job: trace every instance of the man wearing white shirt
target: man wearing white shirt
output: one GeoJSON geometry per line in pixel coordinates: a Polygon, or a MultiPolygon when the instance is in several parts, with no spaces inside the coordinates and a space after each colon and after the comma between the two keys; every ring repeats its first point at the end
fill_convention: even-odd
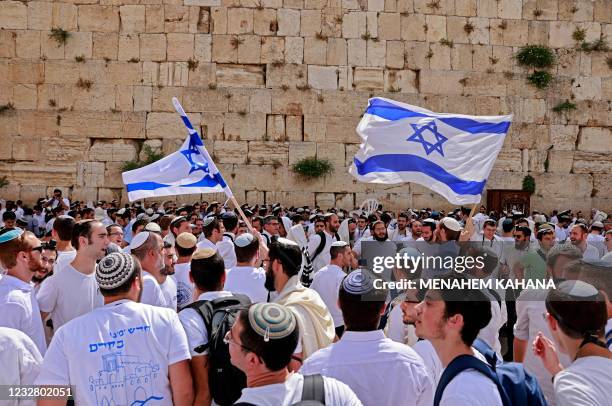
{"type": "Polygon", "coordinates": [[[300,371],[304,375],[319,374],[334,378],[350,386],[364,405],[401,405],[406,404],[427,406],[431,405],[433,397],[433,385],[421,358],[409,347],[386,338],[382,331],[378,329],[381,317],[385,310],[386,290],[375,289],[373,279],[361,270],[352,271],[342,282],[339,291],[339,301],[346,329],[341,339],[330,346],[316,352],[306,359],[300,371]]]}
{"type": "Polygon", "coordinates": [[[203,231],[201,235],[202,239],[197,243],[197,249],[208,248],[218,251],[217,243],[221,241],[225,230],[222,223],[216,218],[212,216],[204,218],[203,227],[203,231]]]}
{"type": "Polygon", "coordinates": [[[570,232],[570,242],[581,250],[583,254],[583,258],[589,260],[599,260],[599,251],[594,246],[590,245],[587,241],[588,229],[583,223],[578,223],[571,227],[570,232]]]}
{"type": "Polygon", "coordinates": [[[209,340],[209,333],[203,318],[195,307],[203,301],[212,301],[222,298],[229,298],[233,296],[231,292],[224,290],[224,282],[226,278],[225,267],[222,257],[213,249],[209,248],[197,249],[192,258],[190,276],[194,283],[197,300],[188,307],[179,312],[179,318],[186,334],[192,359],[190,363],[194,378],[195,396],[195,405],[211,405],[212,395],[209,389],[209,352],[207,347],[209,340]]]}
{"type": "Polygon", "coordinates": [[[313,234],[310,238],[308,244],[308,250],[311,260],[312,258],[313,269],[315,273],[320,269],[329,264],[331,258],[329,251],[333,242],[338,240],[337,233],[340,226],[339,217],[335,214],[331,213],[324,216],[325,228],[321,233],[313,234]],[[322,238],[326,238],[323,243],[322,238]],[[322,245],[321,249],[318,248],[322,245]]]}
{"type": "Polygon", "coordinates": [[[492,250],[495,252],[499,260],[503,262],[503,246],[501,238],[496,235],[495,233],[497,229],[496,225],[495,220],[488,219],[483,222],[483,229],[482,233],[476,233],[471,237],[471,241],[481,243],[482,246],[492,250]]]}
{"type": "Polygon", "coordinates": [[[263,232],[261,233],[266,243],[266,245],[270,245],[274,238],[278,238],[279,236],[280,221],[278,217],[273,215],[269,215],[264,217],[262,222],[263,226],[263,232]]]}
{"type": "Polygon", "coordinates": [[[367,224],[367,217],[363,215],[361,215],[357,220],[357,227],[354,232],[354,240],[355,244],[362,238],[371,236],[370,235],[370,231],[367,224]]]}
{"type": "MultiPolygon", "coordinates": [[[[160,284],[160,286],[168,307],[176,311],[178,307],[177,297],[178,295],[176,282],[173,276],[176,272],[174,267],[177,259],[175,249],[172,245],[164,242],[163,257],[164,255],[164,267],[160,273],[164,279],[160,284]]],[[[154,223],[149,223],[153,224],[157,225],[154,223]]]]}
{"type": "Polygon", "coordinates": [[[397,218],[396,228],[389,228],[388,231],[389,240],[395,242],[410,241],[413,239],[408,226],[408,215],[404,213],[400,213],[397,218]]]}
{"type": "MultiPolygon", "coordinates": [[[[427,339],[431,342],[445,369],[453,360],[461,355],[477,356],[471,346],[479,331],[489,323],[491,318],[491,307],[489,301],[481,291],[469,289],[455,290],[427,290],[424,301],[416,305],[416,332],[419,337],[427,339]]],[[[440,406],[502,406],[502,399],[495,383],[483,374],[471,369],[467,369],[457,374],[444,389],[440,401],[440,406]]],[[[456,274],[447,278],[466,279],[461,276],[456,274]]],[[[442,391],[439,385],[436,391],[442,391]]]]}
{"type": "Polygon", "coordinates": [[[139,259],[142,270],[142,278],[143,284],[141,302],[147,304],[155,306],[171,308],[171,304],[167,303],[160,284],[164,282],[166,277],[161,272],[164,267],[164,261],[163,252],[164,242],[158,234],[146,231],[143,231],[135,236],[131,244],[131,253],[139,259]]]}
{"type": "Polygon", "coordinates": [[[570,224],[570,220],[568,217],[564,216],[560,216],[559,221],[555,226],[554,230],[556,239],[561,242],[565,241],[568,237],[568,225],[570,224]]]}
{"type": "Polygon", "coordinates": [[[173,276],[176,282],[177,288],[177,306],[179,310],[191,303],[193,300],[193,294],[194,288],[193,283],[190,279],[189,275],[191,258],[196,248],[197,240],[193,234],[185,232],[178,235],[176,239],[175,248],[178,257],[175,266],[175,272],[173,276]]]}
{"type": "MultiPolygon", "coordinates": [[[[39,350],[31,339],[23,332],[13,328],[0,327],[0,366],[0,385],[9,385],[14,386],[29,385],[33,385],[37,376],[38,376],[43,359],[39,350]]],[[[11,400],[7,399],[3,401],[3,406],[33,406],[37,404],[35,399],[30,400],[15,398],[11,400]]]]}
{"type": "Polygon", "coordinates": [[[351,264],[353,258],[350,247],[345,241],[338,241],[331,244],[330,253],[331,260],[329,265],[325,266],[315,273],[313,281],[310,287],[318,293],[330,312],[333,319],[337,337],[341,337],[344,330],[344,322],[342,317],[342,313],[338,305],[338,294],[340,285],[346,274],[343,269],[351,264]]]}
{"type": "Polygon", "coordinates": [[[38,301],[43,321],[50,315],[53,321],[54,331],[58,330],[61,326],[73,319],[103,305],[103,298],[99,291],[95,276],[96,261],[104,257],[109,243],[106,228],[99,222],[95,220],[83,220],[75,224],[73,228],[72,244],[77,250],[76,256],[72,262],[65,265],[60,272],[49,277],[44,280],[37,294],[38,301]]]}
{"type": "Polygon", "coordinates": [[[46,352],[46,344],[43,324],[31,281],[34,274],[43,268],[41,256],[43,247],[39,240],[29,231],[12,230],[0,235],[0,265],[7,271],[0,279],[0,326],[12,328],[19,330],[32,338],[41,354],[46,352]]]}
{"type": "Polygon", "coordinates": [[[63,267],[70,263],[75,259],[77,252],[72,245],[71,241],[72,239],[72,232],[76,221],[71,216],[58,216],[53,223],[51,234],[53,240],[57,241],[57,257],[54,266],[54,273],[58,273],[63,267]]]}
{"type": "Polygon", "coordinates": [[[253,303],[262,302],[266,302],[268,297],[268,291],[265,287],[265,270],[255,265],[260,262],[259,251],[261,242],[250,233],[245,233],[236,238],[235,243],[235,252],[237,260],[237,265],[229,270],[226,277],[224,289],[235,294],[242,294],[248,296],[253,303]]]}
{"type": "Polygon", "coordinates": [[[68,198],[63,198],[62,195],[62,191],[59,189],[55,189],[53,193],[53,198],[48,201],[46,205],[47,207],[49,206],[53,209],[59,206],[60,206],[65,210],[70,210],[70,202],[68,198]]]}
{"type": "MultiPolygon", "coordinates": [[[[104,299],[104,306],[71,321],[57,331],[43,362],[41,373],[36,380],[36,385],[72,385],[76,405],[97,405],[101,399],[115,398],[121,404],[144,404],[152,400],[164,404],[185,406],[193,404],[192,380],[188,361],[190,357],[186,337],[175,312],[171,310],[137,303],[142,290],[141,271],[138,262],[133,256],[120,252],[114,252],[103,258],[97,266],[95,275],[104,299]]],[[[67,404],[65,399],[41,399],[39,405],[46,406],[67,404]]]]}
{"type": "Polygon", "coordinates": [[[220,216],[225,230],[221,241],[216,243],[219,254],[223,257],[226,268],[230,269],[236,266],[236,255],[234,251],[234,242],[239,225],[238,218],[234,212],[227,211],[220,216]]]}

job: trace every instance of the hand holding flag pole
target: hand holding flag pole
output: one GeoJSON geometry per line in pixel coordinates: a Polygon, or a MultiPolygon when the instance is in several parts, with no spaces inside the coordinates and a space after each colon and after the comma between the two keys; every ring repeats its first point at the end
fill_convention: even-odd
{"type": "MultiPolygon", "coordinates": [[[[247,218],[235,198],[229,186],[225,181],[224,183],[226,185],[223,189],[227,197],[231,201],[238,211],[240,216],[246,224],[249,230],[253,235],[258,236],[259,234],[252,226],[252,225],[247,218]]],[[[183,122],[187,128],[190,135],[191,136],[195,135],[199,139],[201,139],[198,133],[194,128],[181,105],[177,98],[173,96],[172,102],[177,112],[181,117],[183,122]]],[[[201,153],[208,162],[212,173],[216,173],[220,177],[222,177],[204,145],[200,145],[201,153]]]]}

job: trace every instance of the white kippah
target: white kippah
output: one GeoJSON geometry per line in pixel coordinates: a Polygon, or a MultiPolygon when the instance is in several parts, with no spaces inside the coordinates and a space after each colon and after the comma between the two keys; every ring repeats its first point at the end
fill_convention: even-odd
{"type": "Polygon", "coordinates": [[[160,235],[162,231],[160,226],[156,223],[152,222],[149,223],[148,222],[144,229],[146,231],[154,232],[156,233],[160,233],[160,235]]]}
{"type": "Polygon", "coordinates": [[[243,248],[247,246],[253,242],[254,238],[253,234],[247,233],[243,233],[245,234],[242,234],[236,238],[234,244],[238,247],[243,248]]]}
{"type": "Polygon", "coordinates": [[[454,231],[461,231],[461,227],[458,221],[453,218],[449,217],[444,217],[441,221],[443,225],[445,225],[449,230],[454,231]]]}
{"type": "Polygon", "coordinates": [[[349,244],[344,241],[336,241],[331,244],[331,247],[344,247],[348,245],[349,244]]]}
{"type": "Polygon", "coordinates": [[[134,236],[133,238],[130,245],[130,249],[133,250],[138,248],[144,244],[148,239],[150,235],[151,234],[147,231],[143,231],[134,236]]]}

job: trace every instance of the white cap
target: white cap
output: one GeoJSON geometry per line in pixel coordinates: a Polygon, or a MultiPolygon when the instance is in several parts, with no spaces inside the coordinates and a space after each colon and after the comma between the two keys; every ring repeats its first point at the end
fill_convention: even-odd
{"type": "Polygon", "coordinates": [[[349,244],[344,241],[336,241],[331,244],[331,247],[344,247],[348,245],[349,244]]]}
{"type": "Polygon", "coordinates": [[[126,211],[126,209],[124,208],[122,208],[116,212],[119,215],[123,215],[126,211]]]}
{"type": "Polygon", "coordinates": [[[145,231],[155,232],[156,233],[160,233],[160,235],[162,231],[159,225],[158,224],[153,222],[148,222],[144,228],[145,231]]]}
{"type": "Polygon", "coordinates": [[[242,234],[236,238],[234,244],[239,247],[243,248],[247,246],[253,242],[254,238],[253,234],[247,233],[243,233],[245,234],[242,234]]]}
{"type": "Polygon", "coordinates": [[[442,224],[446,226],[449,230],[454,231],[461,231],[461,227],[458,221],[453,218],[449,217],[444,217],[441,221],[442,224]]]}
{"type": "Polygon", "coordinates": [[[150,235],[151,234],[147,231],[143,231],[134,236],[133,238],[130,245],[130,249],[133,250],[138,248],[144,244],[148,239],[150,235]]]}

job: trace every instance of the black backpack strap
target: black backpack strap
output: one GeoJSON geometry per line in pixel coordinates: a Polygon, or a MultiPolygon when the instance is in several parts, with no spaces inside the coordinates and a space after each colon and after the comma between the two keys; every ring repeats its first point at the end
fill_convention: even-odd
{"type": "Polygon", "coordinates": [[[320,238],[320,242],[311,258],[311,261],[314,261],[317,256],[323,251],[326,243],[326,238],[325,233],[321,231],[321,232],[316,233],[320,238]]]}
{"type": "Polygon", "coordinates": [[[314,375],[310,375],[304,376],[304,379],[302,392],[302,396],[301,400],[304,401],[310,400],[319,402],[324,405],[325,403],[325,390],[323,377],[319,373],[314,375]]]}
{"type": "Polygon", "coordinates": [[[493,289],[488,289],[488,291],[495,299],[497,301],[500,308],[501,310],[501,297],[497,291],[493,289]]]}
{"type": "Polygon", "coordinates": [[[234,239],[231,234],[228,233],[224,233],[223,236],[225,236],[229,238],[232,242],[233,243],[234,243],[234,239]]]}

